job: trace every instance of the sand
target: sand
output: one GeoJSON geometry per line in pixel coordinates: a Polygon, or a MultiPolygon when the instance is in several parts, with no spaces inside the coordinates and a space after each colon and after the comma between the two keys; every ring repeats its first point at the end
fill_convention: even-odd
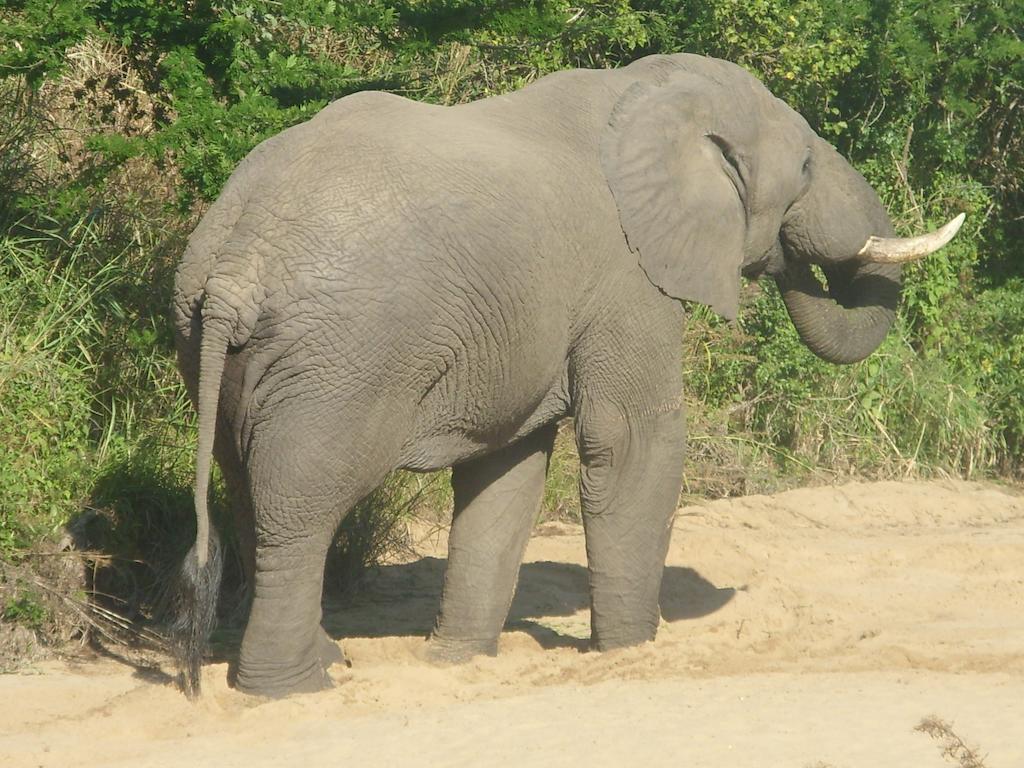
{"type": "Polygon", "coordinates": [[[585,651],[589,628],[583,535],[579,526],[549,523],[538,528],[531,542],[499,655],[456,667],[434,667],[420,657],[437,606],[445,545],[443,532],[418,530],[420,559],[381,568],[353,607],[328,606],[324,621],[354,664],[332,668],[333,690],[271,702],[241,695],[228,687],[224,663],[204,668],[204,699],[192,705],[171,684],[170,667],[141,665],[117,656],[38,664],[26,673],[0,677],[0,766],[299,766],[342,765],[397,766],[792,766],[796,768],[957,765],[942,755],[940,742],[914,729],[925,716],[939,716],[993,768],[1024,767],[1024,497],[1011,489],[952,482],[850,483],[685,507],[678,512],[662,591],[663,621],[656,642],[604,655],[585,651]]]}

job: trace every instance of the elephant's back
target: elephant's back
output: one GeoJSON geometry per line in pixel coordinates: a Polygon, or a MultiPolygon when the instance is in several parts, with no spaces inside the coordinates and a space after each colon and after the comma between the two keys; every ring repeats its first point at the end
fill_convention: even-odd
{"type": "Polygon", "coordinates": [[[243,211],[230,235],[235,247],[264,248],[269,253],[267,274],[294,290],[327,288],[399,292],[412,301],[417,293],[445,290],[473,292],[507,284],[510,301],[523,302],[526,296],[545,296],[548,287],[578,268],[579,243],[603,225],[616,234],[614,206],[595,163],[565,151],[564,146],[510,129],[487,114],[422,104],[384,93],[365,92],[335,102],[311,120],[284,132],[261,158],[259,172],[251,175],[243,211]]]}

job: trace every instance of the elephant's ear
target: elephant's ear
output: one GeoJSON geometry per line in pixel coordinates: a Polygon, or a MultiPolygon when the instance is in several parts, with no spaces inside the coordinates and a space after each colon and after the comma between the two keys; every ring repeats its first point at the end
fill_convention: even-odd
{"type": "Polygon", "coordinates": [[[746,167],[727,141],[716,132],[708,81],[686,73],[669,79],[663,86],[636,83],[622,96],[613,111],[601,140],[601,164],[618,209],[622,232],[651,282],[672,298],[705,303],[727,319],[736,318],[746,231],[745,195],[746,167]]]}

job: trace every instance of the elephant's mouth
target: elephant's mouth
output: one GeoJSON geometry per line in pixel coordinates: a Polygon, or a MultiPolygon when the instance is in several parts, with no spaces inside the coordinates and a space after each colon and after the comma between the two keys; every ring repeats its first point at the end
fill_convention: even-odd
{"type": "Polygon", "coordinates": [[[751,280],[756,280],[765,275],[774,277],[786,268],[786,258],[781,241],[777,238],[769,248],[757,259],[744,265],[741,271],[742,277],[751,280]]]}

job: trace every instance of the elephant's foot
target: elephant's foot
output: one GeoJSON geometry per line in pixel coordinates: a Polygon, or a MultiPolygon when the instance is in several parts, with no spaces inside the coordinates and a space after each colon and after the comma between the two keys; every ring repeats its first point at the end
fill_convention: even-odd
{"type": "Polygon", "coordinates": [[[235,683],[236,689],[243,693],[270,698],[281,698],[298,693],[314,693],[333,687],[333,683],[326,671],[324,664],[318,658],[308,667],[298,672],[285,673],[275,672],[268,672],[261,674],[248,670],[243,665],[239,670],[235,683]]]}
{"type": "Polygon", "coordinates": [[[327,672],[328,668],[334,664],[343,664],[350,667],[341,647],[320,627],[316,639],[316,655],[311,662],[301,665],[299,671],[283,670],[268,664],[264,665],[245,664],[244,659],[240,664],[234,683],[235,688],[244,693],[273,698],[279,698],[298,693],[313,693],[333,687],[333,682],[327,672]]]}
{"type": "Polygon", "coordinates": [[[637,646],[654,640],[657,633],[658,625],[649,621],[641,620],[635,622],[616,624],[610,627],[593,628],[590,645],[592,649],[601,652],[637,646]]]}
{"type": "Polygon", "coordinates": [[[497,638],[488,640],[466,639],[456,639],[433,633],[427,641],[423,655],[426,660],[432,663],[442,665],[450,665],[464,663],[476,656],[497,656],[497,638]]]}

